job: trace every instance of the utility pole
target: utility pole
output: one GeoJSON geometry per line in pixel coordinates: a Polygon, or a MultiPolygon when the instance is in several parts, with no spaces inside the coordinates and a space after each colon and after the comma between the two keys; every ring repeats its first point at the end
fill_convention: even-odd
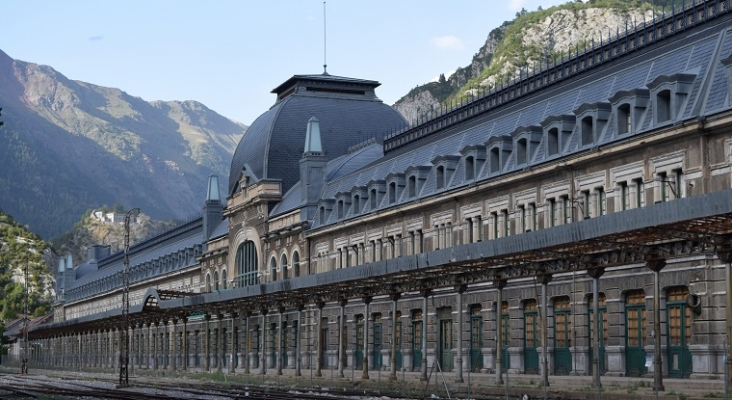
{"type": "Polygon", "coordinates": [[[28,264],[26,262],[24,271],[25,279],[24,314],[23,341],[23,354],[21,364],[21,374],[28,374],[29,349],[28,336],[28,326],[29,296],[29,271],[28,264]]]}
{"type": "Polygon", "coordinates": [[[132,214],[140,212],[139,208],[133,208],[126,213],[124,224],[125,228],[124,245],[124,259],[123,282],[122,309],[122,326],[120,330],[120,366],[119,383],[118,387],[129,387],[129,375],[128,371],[129,361],[129,330],[130,326],[129,313],[129,290],[130,282],[129,277],[130,273],[129,263],[130,229],[130,221],[132,214]]]}

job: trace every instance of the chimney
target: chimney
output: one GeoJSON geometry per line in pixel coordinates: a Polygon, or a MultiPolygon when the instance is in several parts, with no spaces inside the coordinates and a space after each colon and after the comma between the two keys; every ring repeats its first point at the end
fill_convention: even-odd
{"type": "Polygon", "coordinates": [[[301,195],[306,206],[304,212],[303,219],[308,220],[312,219],[323,190],[325,182],[325,178],[324,174],[327,160],[323,151],[321,139],[319,122],[314,116],[307,122],[306,136],[303,155],[300,161],[300,175],[301,195]]]}

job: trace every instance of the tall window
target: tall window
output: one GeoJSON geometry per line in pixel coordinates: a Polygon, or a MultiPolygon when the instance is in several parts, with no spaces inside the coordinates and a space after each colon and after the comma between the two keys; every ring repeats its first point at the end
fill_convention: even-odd
{"type": "Polygon", "coordinates": [[[626,210],[630,209],[630,193],[629,188],[627,182],[621,182],[620,185],[621,206],[621,210],[626,210]]]}
{"type": "Polygon", "coordinates": [[[222,289],[225,290],[228,288],[227,283],[227,274],[226,269],[223,269],[221,275],[221,281],[222,289]]]}
{"type": "Polygon", "coordinates": [[[548,140],[547,147],[548,155],[554,155],[558,154],[559,150],[559,134],[557,128],[553,128],[548,131],[548,140]]]}
{"type": "Polygon", "coordinates": [[[372,189],[371,192],[369,199],[370,201],[370,208],[373,210],[377,208],[377,193],[376,189],[372,189]]]}
{"type": "Polygon", "coordinates": [[[281,257],[281,266],[283,279],[288,279],[288,266],[287,262],[288,262],[286,254],[282,254],[281,257]]]}
{"type": "Polygon", "coordinates": [[[604,188],[600,187],[596,189],[596,199],[597,203],[596,207],[597,211],[597,215],[605,215],[606,213],[606,194],[604,190],[604,188]]]}
{"type": "Polygon", "coordinates": [[[557,226],[559,221],[559,210],[558,205],[556,199],[552,198],[553,199],[549,199],[549,225],[552,227],[557,226]]]}
{"type": "Polygon", "coordinates": [[[568,196],[563,196],[562,199],[563,222],[565,224],[571,223],[572,219],[571,209],[570,205],[570,201],[568,196]]]}
{"type": "Polygon", "coordinates": [[[526,163],[527,161],[527,139],[523,138],[517,141],[517,165],[521,165],[526,163]]]}
{"type": "Polygon", "coordinates": [[[503,209],[501,213],[502,213],[502,234],[504,237],[509,235],[509,219],[508,210],[503,209]]]}
{"type": "Polygon", "coordinates": [[[490,152],[490,172],[499,172],[500,170],[500,164],[499,149],[497,148],[492,148],[490,152]]]}
{"type": "Polygon", "coordinates": [[[582,209],[583,215],[585,219],[588,218],[592,217],[591,208],[590,196],[590,192],[591,191],[587,190],[582,192],[582,209]]]}
{"type": "Polygon", "coordinates": [[[277,262],[275,257],[272,257],[270,263],[270,271],[271,281],[273,281],[277,280],[277,262]]]}
{"type": "Polygon", "coordinates": [[[635,185],[636,191],[636,207],[641,207],[645,206],[645,187],[642,178],[638,178],[633,181],[635,185]]]}
{"type": "Polygon", "coordinates": [[[413,175],[409,177],[408,182],[408,194],[410,198],[412,198],[416,197],[416,191],[417,193],[416,184],[416,176],[413,175]]]}
{"type": "Polygon", "coordinates": [[[353,210],[352,214],[354,214],[355,215],[360,213],[361,211],[360,197],[359,195],[355,195],[353,198],[353,207],[352,205],[353,210]]]}
{"type": "Polygon", "coordinates": [[[235,265],[237,286],[241,287],[259,284],[258,271],[258,262],[255,244],[251,241],[246,241],[239,246],[236,253],[235,265]]]}
{"type": "Polygon", "coordinates": [[[337,204],[337,215],[338,219],[343,219],[344,217],[344,204],[343,200],[339,200],[337,204]]]}
{"type": "Polygon", "coordinates": [[[397,195],[396,192],[396,184],[395,182],[391,182],[388,189],[389,203],[392,204],[396,202],[397,195]]]}
{"type": "Polygon", "coordinates": [[[300,275],[300,263],[299,254],[296,250],[293,254],[293,276],[295,277],[299,277],[300,275]]]}
{"type": "Polygon", "coordinates": [[[219,289],[219,276],[218,271],[214,271],[213,280],[213,290],[218,291],[219,289]]]}

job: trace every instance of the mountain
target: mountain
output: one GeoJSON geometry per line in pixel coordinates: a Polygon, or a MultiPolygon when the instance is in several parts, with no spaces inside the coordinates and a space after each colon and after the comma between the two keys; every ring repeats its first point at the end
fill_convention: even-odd
{"type": "Polygon", "coordinates": [[[87,209],[118,203],[127,208],[140,207],[154,219],[184,218],[201,210],[207,178],[211,174],[227,176],[231,157],[247,126],[224,117],[195,101],[146,101],[120,90],[69,79],[51,67],[17,60],[0,51],[0,104],[4,125],[0,131],[0,207],[42,237],[52,237],[68,230],[87,209]]]}
{"type": "Polygon", "coordinates": [[[29,314],[40,316],[48,313],[53,295],[52,279],[47,266],[47,261],[52,255],[46,243],[38,236],[30,232],[17,222],[9,215],[0,210],[0,327],[6,322],[24,314],[25,284],[25,267],[28,267],[29,297],[29,314]]]}
{"type": "Polygon", "coordinates": [[[572,53],[591,44],[620,34],[636,25],[677,9],[690,1],[678,0],[591,0],[584,3],[577,1],[532,12],[518,11],[514,20],[504,22],[489,33],[485,43],[474,56],[469,65],[458,69],[448,77],[441,73],[438,81],[417,86],[393,105],[411,123],[416,123],[421,119],[427,118],[443,108],[469,99],[506,81],[532,71],[549,61],[566,57],[571,48],[572,53]]]}

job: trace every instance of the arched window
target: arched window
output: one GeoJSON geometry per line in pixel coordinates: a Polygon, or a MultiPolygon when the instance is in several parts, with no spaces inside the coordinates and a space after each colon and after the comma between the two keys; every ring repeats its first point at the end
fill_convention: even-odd
{"type": "Polygon", "coordinates": [[[558,154],[559,150],[559,133],[557,128],[553,128],[548,131],[548,137],[547,149],[548,155],[553,155],[558,154]]]}
{"type": "Polygon", "coordinates": [[[325,224],[326,220],[325,209],[322,205],[319,209],[319,215],[320,225],[325,224]]]}
{"type": "Polygon", "coordinates": [[[409,177],[408,182],[408,192],[409,198],[413,198],[416,197],[416,190],[417,192],[416,185],[416,177],[412,175],[412,176],[409,177]]]}
{"type": "Polygon", "coordinates": [[[227,274],[226,269],[223,269],[221,275],[221,279],[222,289],[225,290],[228,288],[227,285],[227,274]]]}
{"type": "Polygon", "coordinates": [[[211,278],[210,274],[207,273],[205,279],[205,292],[211,292],[211,278]]]}
{"type": "Polygon", "coordinates": [[[353,207],[353,212],[351,212],[355,215],[360,213],[361,211],[360,197],[359,195],[355,195],[353,198],[353,204],[352,209],[353,207]]]}
{"type": "Polygon", "coordinates": [[[276,258],[274,257],[272,257],[270,263],[270,269],[271,281],[273,281],[277,280],[277,269],[276,258]]]}
{"type": "Polygon", "coordinates": [[[632,129],[631,120],[631,116],[630,105],[626,103],[621,105],[617,108],[617,112],[618,134],[620,135],[630,133],[632,129]]]}
{"type": "Polygon", "coordinates": [[[492,148],[490,152],[490,172],[499,172],[500,170],[500,162],[499,149],[497,148],[492,148]]]}
{"type": "Polygon", "coordinates": [[[344,204],[343,200],[339,200],[337,204],[337,216],[339,220],[344,218],[344,204]]]}
{"type": "Polygon", "coordinates": [[[258,261],[256,249],[254,242],[250,241],[246,241],[239,246],[236,253],[236,258],[235,262],[237,285],[239,287],[254,285],[259,284],[258,273],[258,261]]]}
{"type": "Polygon", "coordinates": [[[283,279],[288,279],[287,260],[287,255],[283,253],[281,256],[281,266],[283,279]]]}
{"type": "Polygon", "coordinates": [[[672,118],[671,111],[671,94],[670,90],[665,90],[658,93],[657,98],[657,122],[660,123],[670,120],[672,118]]]}
{"type": "Polygon", "coordinates": [[[395,182],[391,182],[389,185],[388,196],[389,194],[389,204],[392,204],[396,202],[396,184],[395,182]]]}
{"type": "Polygon", "coordinates": [[[299,252],[295,251],[292,258],[293,260],[293,268],[294,272],[293,273],[294,277],[299,277],[300,275],[300,267],[299,252]]]}
{"type": "Polygon", "coordinates": [[[214,286],[214,290],[217,291],[219,290],[219,275],[217,271],[214,272],[213,282],[214,286]]]}

